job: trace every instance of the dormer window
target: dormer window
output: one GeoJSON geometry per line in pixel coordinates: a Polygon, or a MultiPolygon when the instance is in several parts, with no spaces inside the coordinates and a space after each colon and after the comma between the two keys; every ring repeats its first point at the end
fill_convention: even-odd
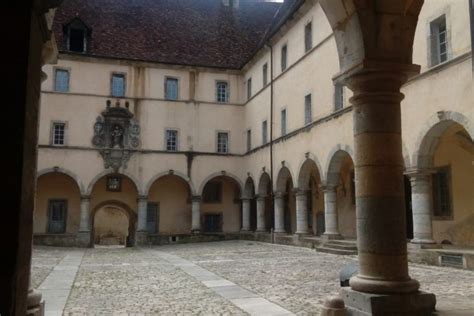
{"type": "Polygon", "coordinates": [[[87,50],[88,45],[88,41],[90,38],[91,29],[85,25],[80,19],[76,17],[64,27],[64,30],[67,50],[72,51],[70,52],[85,53],[87,50]]]}

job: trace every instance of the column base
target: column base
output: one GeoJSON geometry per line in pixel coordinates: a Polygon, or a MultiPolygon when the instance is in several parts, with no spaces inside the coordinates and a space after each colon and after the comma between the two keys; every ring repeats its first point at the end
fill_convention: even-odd
{"type": "Polygon", "coordinates": [[[42,300],[42,296],[41,293],[34,289],[30,288],[28,292],[27,303],[27,308],[26,315],[29,316],[43,316],[44,314],[44,300],[42,300]]]}
{"type": "Polygon", "coordinates": [[[284,229],[280,229],[278,230],[274,230],[274,233],[277,234],[286,234],[287,233],[284,229]]]}
{"type": "Polygon", "coordinates": [[[420,285],[418,281],[413,279],[404,280],[400,281],[392,280],[378,280],[364,277],[359,274],[350,279],[349,284],[353,290],[358,291],[365,293],[384,293],[384,295],[388,295],[404,293],[407,295],[411,293],[416,293],[418,290],[420,285]]]}
{"type": "Polygon", "coordinates": [[[322,236],[323,239],[326,240],[340,240],[344,239],[343,236],[338,233],[324,233],[322,236]]]}
{"type": "Polygon", "coordinates": [[[144,245],[148,244],[148,237],[147,239],[148,233],[144,231],[137,231],[135,235],[135,244],[133,245],[144,245]]]}
{"type": "Polygon", "coordinates": [[[347,309],[350,316],[387,315],[421,315],[432,315],[435,309],[436,302],[436,298],[434,294],[419,291],[411,294],[396,294],[390,295],[372,294],[355,291],[349,288],[341,288],[340,294],[344,301],[347,309]]]}
{"type": "Polygon", "coordinates": [[[81,231],[77,233],[76,237],[77,243],[79,247],[92,247],[91,232],[89,231],[81,231]]]}
{"type": "Polygon", "coordinates": [[[246,229],[248,228],[244,229],[241,229],[240,232],[243,233],[251,233],[251,232],[250,228],[246,229]]]}
{"type": "Polygon", "coordinates": [[[201,234],[201,230],[199,229],[192,229],[191,232],[192,235],[197,235],[201,234]]]}
{"type": "Polygon", "coordinates": [[[268,233],[268,231],[264,228],[256,228],[258,229],[254,232],[261,233],[268,233]]]}
{"type": "Polygon", "coordinates": [[[434,240],[430,239],[423,239],[415,238],[410,241],[410,242],[414,244],[436,244],[436,242],[434,240]]]}

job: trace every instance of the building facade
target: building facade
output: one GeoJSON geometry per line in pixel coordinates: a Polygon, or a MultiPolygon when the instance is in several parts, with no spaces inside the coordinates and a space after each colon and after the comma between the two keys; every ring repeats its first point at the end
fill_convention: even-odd
{"type": "MultiPolygon", "coordinates": [[[[68,245],[163,243],[198,235],[216,234],[231,235],[249,232],[312,235],[356,239],[354,145],[351,91],[333,79],[339,72],[336,41],[328,21],[318,1],[297,1],[281,4],[250,1],[218,1],[185,5],[181,2],[157,2],[145,12],[119,1],[102,2],[67,0],[56,14],[54,28],[60,52],[57,64],[43,67],[48,79],[42,85],[35,223],[35,242],[43,244],[68,245]],[[192,18],[194,24],[185,23],[192,18]]],[[[413,62],[421,66],[421,73],[403,85],[402,118],[403,152],[405,167],[405,196],[407,212],[407,238],[414,243],[446,243],[474,246],[474,124],[472,48],[470,40],[468,2],[451,0],[426,2],[420,14],[413,49],[413,62]]]]}

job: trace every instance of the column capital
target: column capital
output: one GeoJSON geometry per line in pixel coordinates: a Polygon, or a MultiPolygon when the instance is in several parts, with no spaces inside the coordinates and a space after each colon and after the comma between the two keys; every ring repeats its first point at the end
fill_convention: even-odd
{"type": "Polygon", "coordinates": [[[258,202],[260,200],[261,201],[266,199],[267,197],[267,195],[256,195],[255,197],[258,202]]]}
{"type": "Polygon", "coordinates": [[[137,202],[145,201],[145,203],[148,199],[148,197],[143,195],[139,195],[137,199],[137,202]]]}
{"type": "Polygon", "coordinates": [[[279,192],[274,192],[274,198],[277,199],[282,199],[286,194],[285,192],[281,192],[277,191],[279,192]]]}
{"type": "Polygon", "coordinates": [[[81,195],[80,198],[81,202],[83,200],[89,200],[90,202],[91,196],[89,195],[81,195]]]}
{"type": "Polygon", "coordinates": [[[296,188],[292,191],[294,192],[296,196],[306,196],[306,194],[310,191],[307,189],[302,189],[296,188]]]}
{"type": "Polygon", "coordinates": [[[241,200],[244,201],[249,201],[253,199],[252,197],[241,197],[241,200]]]}
{"type": "Polygon", "coordinates": [[[202,197],[200,196],[194,195],[196,196],[192,196],[191,198],[191,202],[200,202],[202,201],[202,197]]]}
{"type": "Polygon", "coordinates": [[[320,187],[323,192],[335,192],[336,190],[336,185],[330,185],[324,184],[320,184],[320,187]]]}
{"type": "Polygon", "coordinates": [[[414,169],[409,169],[405,170],[404,175],[408,176],[409,177],[411,181],[418,179],[423,178],[430,176],[436,172],[434,169],[424,168],[426,169],[418,169],[412,168],[414,169]]]}

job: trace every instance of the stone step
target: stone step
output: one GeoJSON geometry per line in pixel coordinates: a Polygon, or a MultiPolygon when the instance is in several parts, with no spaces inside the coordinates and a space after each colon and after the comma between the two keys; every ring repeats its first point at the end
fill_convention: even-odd
{"type": "Polygon", "coordinates": [[[328,239],[327,244],[331,243],[330,244],[346,245],[350,245],[357,246],[357,244],[356,240],[329,240],[328,239]]]}
{"type": "Polygon", "coordinates": [[[329,243],[324,244],[325,247],[330,248],[345,250],[353,251],[357,251],[357,247],[356,245],[352,245],[334,244],[329,242],[329,243]]]}
{"type": "Polygon", "coordinates": [[[357,254],[357,250],[347,250],[339,249],[324,247],[315,247],[316,251],[321,252],[339,255],[355,255],[357,254]]]}

